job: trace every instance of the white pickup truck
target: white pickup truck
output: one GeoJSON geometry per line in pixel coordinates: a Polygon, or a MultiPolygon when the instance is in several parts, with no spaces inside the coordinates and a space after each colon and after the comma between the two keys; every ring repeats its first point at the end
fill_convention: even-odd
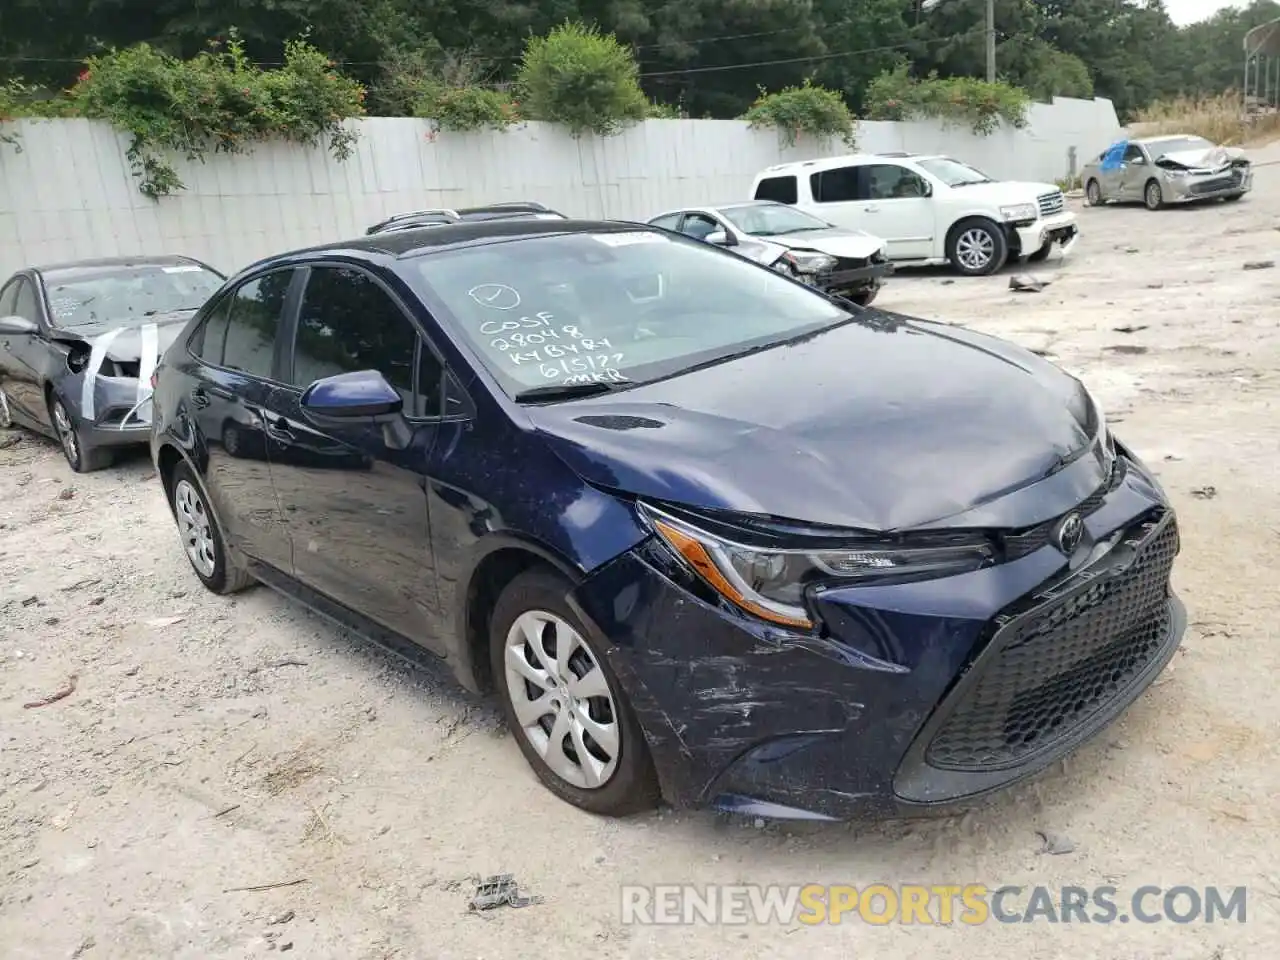
{"type": "Polygon", "coordinates": [[[995,273],[1010,260],[1044,260],[1057,247],[1065,255],[1075,243],[1079,232],[1075,213],[1066,209],[1062,190],[1053,184],[994,180],[970,166],[945,156],[902,154],[861,154],[775,165],[755,176],[751,197],[794,205],[842,227],[866,231],[887,240],[887,257],[898,266],[951,264],[961,274],[976,276],[995,273]]]}

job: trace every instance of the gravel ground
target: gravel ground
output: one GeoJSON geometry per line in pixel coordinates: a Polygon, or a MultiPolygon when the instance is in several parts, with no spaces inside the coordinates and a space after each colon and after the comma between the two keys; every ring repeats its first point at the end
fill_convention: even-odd
{"type": "Polygon", "coordinates": [[[777,957],[1183,958],[1197,960],[1274,956],[1280,901],[1280,697],[1276,697],[1280,499],[1275,480],[1280,453],[1280,334],[1276,307],[1280,270],[1242,268],[1278,253],[1280,167],[1266,167],[1244,203],[1150,213],[1137,209],[1082,210],[1083,239],[1069,260],[1036,269],[1053,283],[1040,293],[1010,292],[1007,277],[952,281],[944,273],[899,276],[883,293],[884,307],[969,324],[1044,352],[1087,380],[1124,436],[1158,472],[1182,514],[1185,544],[1174,574],[1192,621],[1183,649],[1163,676],[1117,724],[1040,782],[1016,789],[957,819],[869,826],[760,824],[703,813],[659,813],[621,823],[577,814],[538,785],[492,709],[426,672],[400,664],[261,588],[228,600],[205,594],[189,570],[145,454],[103,473],[74,478],[52,444],[21,434],[0,434],[0,956],[7,958],[246,958],[277,952],[338,960],[486,957],[777,957]],[[625,927],[620,923],[620,883],[672,883],[1115,884],[1124,896],[1142,885],[1248,885],[1248,923],[875,926],[625,927]],[[473,875],[510,872],[543,904],[467,915],[473,875]],[[22,704],[62,689],[76,675],[73,694],[38,710],[22,704]],[[1040,833],[1053,834],[1068,852],[1043,854],[1040,833]]]}

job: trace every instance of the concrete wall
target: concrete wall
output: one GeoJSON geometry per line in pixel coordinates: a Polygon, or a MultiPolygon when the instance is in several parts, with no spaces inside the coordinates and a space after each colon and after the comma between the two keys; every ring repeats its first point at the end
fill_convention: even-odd
{"type": "MultiPolygon", "coordinates": [[[[505,132],[429,135],[426,122],[399,117],[356,120],[362,134],[353,157],[340,164],[322,151],[268,143],[243,156],[210,155],[205,162],[175,164],[188,190],[154,203],[140,195],[125,158],[128,137],[103,124],[82,120],[20,121],[5,128],[20,135],[21,153],[0,142],[0,278],[23,265],[119,254],[177,252],[199,257],[226,271],[288,249],[362,234],[367,226],[392,213],[434,206],[460,206],[498,200],[537,199],[570,215],[646,219],[669,207],[744,198],[757,171],[773,163],[845,152],[842,145],[809,142],[784,150],[772,131],[751,131],[740,121],[650,120],[612,138],[575,140],[553,126],[533,122],[505,132]]],[[[1121,130],[1110,100],[1062,100],[1032,106],[1028,128],[980,137],[934,123],[864,122],[860,127],[860,150],[940,152],[974,164],[995,177],[1051,181],[1066,175],[1070,147],[1083,158],[1104,148],[1121,130]]]]}

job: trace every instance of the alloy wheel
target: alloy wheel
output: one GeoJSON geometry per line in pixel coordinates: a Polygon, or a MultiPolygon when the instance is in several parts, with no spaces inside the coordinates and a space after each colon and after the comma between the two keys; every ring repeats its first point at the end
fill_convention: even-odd
{"type": "Polygon", "coordinates": [[[201,495],[188,480],[182,479],[175,484],[173,497],[175,510],[185,551],[194,568],[204,577],[209,578],[213,576],[216,566],[216,547],[209,515],[201,495]]]}
{"type": "Polygon", "coordinates": [[[1100,206],[1102,203],[1102,199],[1100,187],[1097,181],[1090,181],[1086,190],[1088,202],[1090,206],[1100,206]]]}
{"type": "Polygon", "coordinates": [[[522,734],[551,772],[568,784],[586,791],[606,786],[616,769],[621,752],[621,733],[617,700],[599,663],[581,635],[563,618],[545,611],[528,611],[516,619],[507,634],[504,651],[507,692],[522,734]]]}
{"type": "Polygon", "coordinates": [[[1151,210],[1156,210],[1162,205],[1163,201],[1162,191],[1160,185],[1153,181],[1146,187],[1146,206],[1151,210]]]}
{"type": "Polygon", "coordinates": [[[967,270],[980,271],[989,265],[995,254],[995,241],[987,230],[975,227],[968,230],[961,234],[956,243],[956,257],[967,270]]]}
{"type": "Polygon", "coordinates": [[[79,464],[80,451],[75,429],[70,417],[61,401],[55,400],[52,407],[54,426],[64,453],[69,463],[75,468],[79,464]]]}

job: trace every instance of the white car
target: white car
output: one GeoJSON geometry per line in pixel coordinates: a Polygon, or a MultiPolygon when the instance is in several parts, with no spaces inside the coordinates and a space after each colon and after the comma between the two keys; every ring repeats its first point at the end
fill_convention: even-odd
{"type": "Polygon", "coordinates": [[[664,213],[649,220],[649,224],[672,230],[712,244],[732,249],[735,253],[789,275],[826,292],[844,296],[865,307],[875,299],[884,278],[893,272],[887,259],[884,240],[861,231],[841,229],[821,219],[787,205],[766,201],[746,201],[718,206],[690,207],[664,213]]]}
{"type": "Polygon", "coordinates": [[[952,264],[959,273],[976,276],[994,273],[1010,260],[1043,260],[1057,247],[1066,255],[1079,234],[1075,213],[1066,209],[1062,190],[1054,184],[994,180],[973,167],[942,155],[861,154],[775,165],[755,176],[751,196],[796,206],[842,227],[864,230],[887,240],[888,257],[900,266],[952,264]]]}

